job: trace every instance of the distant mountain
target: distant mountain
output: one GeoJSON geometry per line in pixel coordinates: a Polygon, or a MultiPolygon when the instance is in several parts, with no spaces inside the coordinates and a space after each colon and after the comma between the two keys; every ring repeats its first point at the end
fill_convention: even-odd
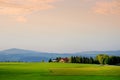
{"type": "Polygon", "coordinates": [[[21,49],[13,48],[11,49],[4,50],[1,52],[4,52],[8,54],[17,54],[18,52],[22,54],[27,53],[29,53],[33,52],[34,53],[36,51],[27,50],[21,49]]]}
{"type": "Polygon", "coordinates": [[[120,50],[116,51],[88,51],[84,52],[72,53],[71,54],[67,53],[62,54],[54,53],[40,52],[30,50],[26,50],[22,49],[12,48],[13,49],[9,49],[1,51],[0,52],[0,61],[19,61],[34,62],[38,62],[44,60],[44,61],[48,61],[50,58],[63,57],[78,56],[80,56],[91,57],[89,56],[94,57],[98,54],[106,54],[111,55],[120,56],[120,50]]]}

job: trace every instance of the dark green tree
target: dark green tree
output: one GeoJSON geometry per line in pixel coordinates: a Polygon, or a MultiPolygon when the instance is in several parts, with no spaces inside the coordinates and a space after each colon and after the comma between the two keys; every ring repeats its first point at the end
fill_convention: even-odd
{"type": "Polygon", "coordinates": [[[52,62],[52,59],[50,57],[49,62],[52,62]]]}

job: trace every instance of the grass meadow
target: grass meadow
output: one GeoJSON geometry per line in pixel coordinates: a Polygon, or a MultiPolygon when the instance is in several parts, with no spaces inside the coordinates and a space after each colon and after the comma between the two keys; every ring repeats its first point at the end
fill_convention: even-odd
{"type": "Polygon", "coordinates": [[[0,65],[0,80],[120,80],[120,66],[105,65],[103,66],[104,65],[88,64],[79,64],[63,63],[11,63],[13,62],[7,63],[1,62],[0,65]]]}

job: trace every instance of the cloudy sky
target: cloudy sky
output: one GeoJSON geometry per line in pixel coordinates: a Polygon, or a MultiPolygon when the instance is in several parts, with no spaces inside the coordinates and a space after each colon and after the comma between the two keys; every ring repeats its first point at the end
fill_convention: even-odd
{"type": "Polygon", "coordinates": [[[57,52],[61,53],[65,52],[69,52],[69,53],[73,52],[103,50],[120,50],[120,0],[0,0],[0,50],[11,48],[18,48],[35,50],[39,51],[52,52],[57,52]]]}

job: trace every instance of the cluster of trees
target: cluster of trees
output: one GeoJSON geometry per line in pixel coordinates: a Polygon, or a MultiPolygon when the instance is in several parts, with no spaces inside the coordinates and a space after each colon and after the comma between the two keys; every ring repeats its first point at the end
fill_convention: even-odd
{"type": "Polygon", "coordinates": [[[70,62],[73,63],[80,63],[93,64],[97,64],[99,62],[92,57],[87,57],[77,56],[73,56],[70,58],[70,62]]]}
{"type": "Polygon", "coordinates": [[[77,56],[73,56],[70,58],[70,62],[73,63],[81,63],[94,64],[106,64],[113,65],[120,64],[120,56],[109,56],[104,54],[100,54],[95,57],[96,58],[90,57],[85,57],[77,56]]]}
{"type": "Polygon", "coordinates": [[[109,56],[104,54],[100,54],[96,56],[96,58],[100,64],[106,64],[113,65],[120,64],[120,56],[109,56]]]}

